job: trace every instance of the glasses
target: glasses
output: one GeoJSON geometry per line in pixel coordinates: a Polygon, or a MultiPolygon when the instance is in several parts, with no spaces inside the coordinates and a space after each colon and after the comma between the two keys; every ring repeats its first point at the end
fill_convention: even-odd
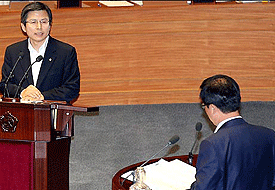
{"type": "Polygon", "coordinates": [[[209,106],[203,103],[201,103],[201,107],[204,111],[205,109],[206,106],[209,106]]]}
{"type": "Polygon", "coordinates": [[[47,19],[35,20],[37,19],[32,19],[28,21],[25,22],[28,23],[31,25],[33,25],[33,26],[38,24],[38,21],[41,25],[45,25],[49,23],[49,20],[47,19]]]}

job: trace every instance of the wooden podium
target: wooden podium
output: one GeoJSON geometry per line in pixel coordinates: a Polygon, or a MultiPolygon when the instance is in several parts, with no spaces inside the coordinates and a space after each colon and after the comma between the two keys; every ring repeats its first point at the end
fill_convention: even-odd
{"type": "MultiPolygon", "coordinates": [[[[137,167],[141,166],[144,162],[140,162],[126,167],[118,171],[114,176],[112,180],[112,190],[129,190],[130,186],[134,183],[133,182],[129,180],[122,177],[121,176],[126,173],[130,171],[134,171],[137,167]]],[[[178,156],[162,158],[168,161],[171,161],[175,159],[178,159],[184,162],[188,163],[188,155],[181,155],[183,156],[178,156]]],[[[195,166],[197,162],[197,159],[198,155],[194,155],[193,166],[195,166]]],[[[146,165],[154,163],[160,160],[158,159],[154,159],[150,161],[146,164],[146,165]]]]}
{"type": "Polygon", "coordinates": [[[80,108],[54,102],[45,102],[38,103],[0,102],[0,185],[0,189],[11,190],[69,190],[69,157],[71,137],[74,135],[73,121],[74,111],[81,111],[86,112],[88,108],[80,108]]]}

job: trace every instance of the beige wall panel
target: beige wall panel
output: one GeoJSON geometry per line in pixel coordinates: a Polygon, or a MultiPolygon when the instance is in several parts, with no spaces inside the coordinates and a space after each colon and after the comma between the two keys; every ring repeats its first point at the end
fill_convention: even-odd
{"type": "MultiPolygon", "coordinates": [[[[275,13],[275,3],[220,4],[212,5],[196,5],[188,6],[185,1],[144,1],[144,5],[126,8],[87,8],[88,5],[97,6],[94,2],[85,1],[85,8],[55,9],[55,3],[49,1],[54,17],[51,35],[60,40],[72,44],[77,50],[81,75],[81,89],[80,96],[75,105],[89,106],[110,105],[171,103],[198,102],[199,86],[203,79],[215,74],[226,74],[235,78],[239,83],[242,90],[242,101],[275,101],[275,66],[274,62],[275,52],[275,13]]],[[[7,11],[0,7],[0,60],[3,64],[4,51],[7,45],[16,42],[25,38],[20,30],[20,11],[24,4],[14,3],[14,10],[7,11]]]]}

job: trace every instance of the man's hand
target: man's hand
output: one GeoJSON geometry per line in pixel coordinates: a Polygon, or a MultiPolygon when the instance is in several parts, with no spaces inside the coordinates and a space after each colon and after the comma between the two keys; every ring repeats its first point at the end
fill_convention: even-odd
{"type": "Polygon", "coordinates": [[[44,96],[42,94],[35,86],[31,85],[28,86],[28,87],[21,92],[21,97],[23,101],[39,101],[44,100],[44,96]]]}

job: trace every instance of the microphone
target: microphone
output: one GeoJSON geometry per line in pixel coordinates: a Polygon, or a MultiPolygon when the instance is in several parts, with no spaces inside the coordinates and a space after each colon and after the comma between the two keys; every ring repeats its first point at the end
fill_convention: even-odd
{"type": "MultiPolygon", "coordinates": [[[[140,166],[138,167],[142,167],[157,155],[162,151],[169,146],[170,146],[178,142],[180,138],[178,138],[180,137],[176,135],[174,136],[173,136],[165,146],[159,151],[151,157],[145,162],[140,166]]],[[[121,184],[122,185],[123,185],[125,181],[128,177],[132,175],[134,176],[134,172],[136,171],[134,171],[126,177],[121,184]]]]}
{"type": "Polygon", "coordinates": [[[202,127],[202,123],[200,122],[198,122],[195,127],[196,131],[196,137],[194,138],[196,138],[192,147],[191,151],[189,153],[188,161],[191,166],[193,163],[193,153],[192,153],[196,143],[197,143],[198,137],[198,133],[201,131],[202,127]]]}
{"type": "Polygon", "coordinates": [[[39,55],[33,63],[29,65],[29,66],[25,72],[19,83],[15,94],[14,97],[15,99],[17,97],[19,90],[20,89],[22,84],[25,79],[27,74],[28,74],[29,71],[32,66],[33,65],[37,62],[41,62],[39,61],[43,60],[43,56],[41,55],[39,55]]]}
{"type": "Polygon", "coordinates": [[[162,151],[169,146],[170,146],[176,143],[177,141],[178,143],[179,138],[180,137],[176,135],[174,136],[173,136],[165,146],[159,151],[150,158],[139,167],[142,167],[157,155],[162,151]]]}
{"type": "Polygon", "coordinates": [[[24,54],[21,50],[16,61],[12,69],[9,74],[9,75],[6,80],[5,83],[4,89],[4,93],[3,97],[6,98],[4,97],[9,97],[9,92],[7,86],[7,85],[9,81],[12,77],[12,75],[17,65],[22,58],[23,58],[24,54]]]}

